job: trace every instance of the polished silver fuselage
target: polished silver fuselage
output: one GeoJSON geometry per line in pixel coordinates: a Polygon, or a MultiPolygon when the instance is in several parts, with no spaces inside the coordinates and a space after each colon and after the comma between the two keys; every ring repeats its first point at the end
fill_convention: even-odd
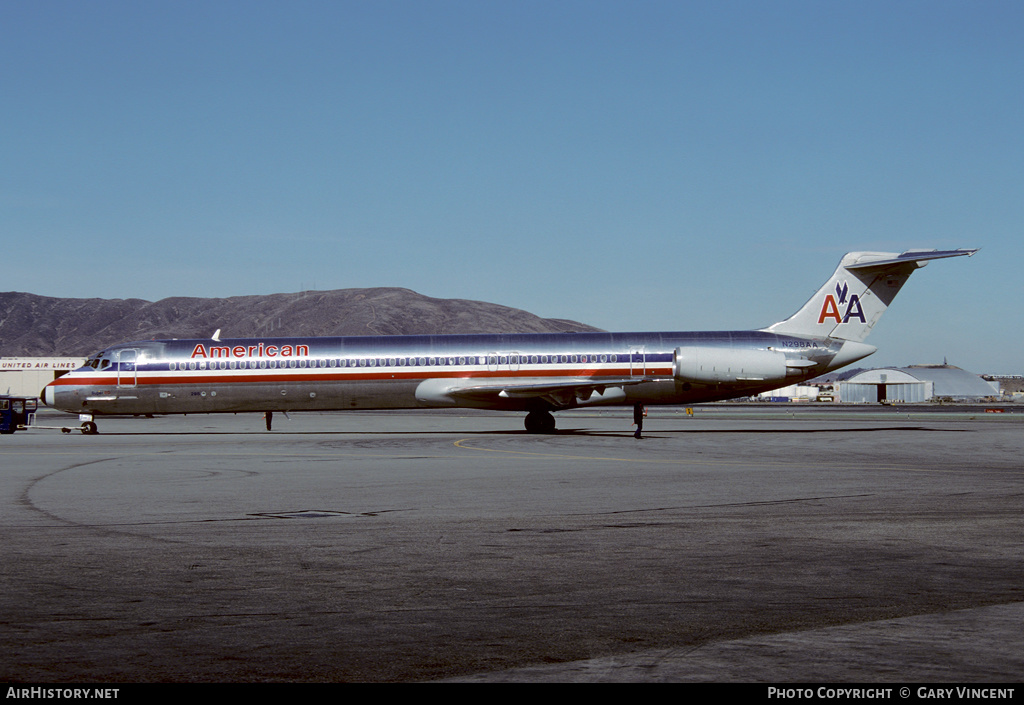
{"type": "Polygon", "coordinates": [[[54,381],[43,390],[43,401],[51,407],[82,414],[149,414],[454,407],[523,410],[557,410],[597,404],[684,404],[754,395],[814,377],[870,354],[872,347],[831,338],[808,338],[755,331],[729,332],[595,333],[492,335],[383,336],[139,341],[108,348],[90,359],[86,365],[54,381]],[[743,371],[709,371],[683,359],[697,354],[709,359],[756,360],[743,371]]]}

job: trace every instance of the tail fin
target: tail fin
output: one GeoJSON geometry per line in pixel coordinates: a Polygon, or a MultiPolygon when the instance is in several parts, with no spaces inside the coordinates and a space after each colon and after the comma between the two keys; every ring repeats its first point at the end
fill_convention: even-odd
{"type": "Polygon", "coordinates": [[[856,252],[845,255],[831,278],[796,314],[763,330],[770,332],[815,337],[829,337],[860,342],[865,339],[914,270],[926,265],[929,260],[975,254],[976,248],[944,251],[909,251],[901,254],[891,253],[856,252]]]}

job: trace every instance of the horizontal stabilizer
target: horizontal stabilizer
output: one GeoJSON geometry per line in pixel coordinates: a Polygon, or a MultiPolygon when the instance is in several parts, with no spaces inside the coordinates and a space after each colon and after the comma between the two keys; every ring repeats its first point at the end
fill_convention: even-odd
{"type": "Polygon", "coordinates": [[[974,249],[910,251],[905,252],[893,258],[877,260],[871,260],[846,266],[849,270],[861,270],[883,268],[891,265],[904,264],[911,262],[915,262],[919,268],[931,260],[961,256],[973,256],[979,249],[974,249]]]}

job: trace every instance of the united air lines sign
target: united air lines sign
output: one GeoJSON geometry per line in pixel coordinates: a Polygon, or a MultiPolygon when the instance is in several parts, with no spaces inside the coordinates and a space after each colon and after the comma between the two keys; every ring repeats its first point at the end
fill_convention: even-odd
{"type": "Polygon", "coordinates": [[[0,371],[24,371],[28,370],[41,371],[68,371],[76,369],[84,364],[84,358],[0,358],[0,371]]]}
{"type": "Polygon", "coordinates": [[[33,396],[38,394],[42,386],[59,376],[79,368],[84,364],[85,358],[0,357],[0,393],[9,392],[16,395],[33,396]]]}

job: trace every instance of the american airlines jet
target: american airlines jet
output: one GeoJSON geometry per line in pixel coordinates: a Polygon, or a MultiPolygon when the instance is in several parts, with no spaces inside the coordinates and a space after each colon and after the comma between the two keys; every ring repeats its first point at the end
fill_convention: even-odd
{"type": "Polygon", "coordinates": [[[274,411],[469,408],[523,411],[528,432],[547,433],[556,429],[552,412],[586,406],[688,404],[750,396],[813,378],[860,360],[877,349],[863,342],[912,272],[932,260],[974,254],[977,249],[894,253],[854,252],[844,256],[834,274],[800,310],[786,320],[754,331],[443,335],[219,339],[219,331],[210,339],[143,341],[114,345],[89,358],[84,366],[49,383],[40,394],[45,405],[80,415],[82,433],[97,433],[96,416],[108,415],[264,412],[269,430],[274,411]]]}

